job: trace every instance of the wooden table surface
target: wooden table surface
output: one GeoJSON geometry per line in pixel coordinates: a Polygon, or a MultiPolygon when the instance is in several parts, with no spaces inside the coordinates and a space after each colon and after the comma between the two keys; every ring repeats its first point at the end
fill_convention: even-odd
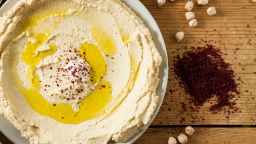
{"type": "Polygon", "coordinates": [[[256,144],[256,56],[256,3],[252,3],[251,0],[211,0],[208,6],[200,6],[196,5],[192,11],[196,12],[196,17],[199,23],[198,28],[189,28],[184,15],[186,11],[184,7],[186,0],[177,0],[173,2],[168,1],[166,5],[158,8],[156,0],[140,0],[149,10],[157,22],[163,34],[167,47],[170,70],[169,81],[166,96],[160,111],[152,125],[140,139],[135,143],[160,144],[166,144],[169,136],[177,136],[180,132],[184,132],[185,125],[193,125],[196,131],[194,135],[189,138],[189,143],[192,144],[256,144]],[[241,79],[239,86],[241,94],[237,97],[237,101],[238,112],[231,113],[227,110],[223,110],[214,115],[209,110],[209,106],[213,99],[208,103],[198,109],[191,108],[191,105],[188,99],[189,95],[185,93],[174,73],[172,67],[176,56],[188,51],[191,46],[198,46],[202,40],[207,41],[221,49],[224,54],[225,61],[229,62],[236,73],[236,77],[241,79]],[[174,34],[178,31],[185,31],[185,40],[181,43],[177,43],[174,39],[174,34]],[[206,11],[209,6],[214,6],[217,8],[217,16],[208,16],[206,11]]]}
{"type": "MultiPolygon", "coordinates": [[[[168,52],[170,71],[168,87],[164,102],[159,113],[153,123],[143,136],[135,144],[167,144],[168,136],[177,136],[180,132],[184,132],[185,125],[192,125],[196,131],[192,137],[189,137],[189,144],[256,144],[256,54],[256,3],[252,3],[251,0],[210,0],[210,4],[207,6],[196,6],[193,10],[196,14],[199,24],[198,28],[189,28],[184,16],[185,12],[184,6],[187,0],[177,0],[173,3],[168,0],[167,4],[162,7],[157,6],[156,0],[140,0],[149,10],[157,22],[164,36],[168,52]],[[236,102],[240,112],[232,113],[226,110],[221,111],[216,114],[212,114],[209,110],[209,106],[213,99],[208,103],[201,107],[196,109],[192,108],[188,100],[189,96],[180,85],[178,80],[175,76],[172,68],[175,57],[189,50],[189,47],[200,45],[201,40],[208,41],[221,49],[224,54],[225,60],[231,64],[237,76],[241,81],[239,85],[239,89],[241,93],[236,102]],[[174,39],[174,34],[178,31],[185,31],[185,40],[181,43],[177,43],[174,39]],[[215,6],[218,13],[216,16],[208,16],[206,10],[209,6],[215,6]]],[[[0,139],[4,143],[8,143],[7,139],[0,139]]],[[[3,137],[0,133],[0,137],[3,137]]]]}

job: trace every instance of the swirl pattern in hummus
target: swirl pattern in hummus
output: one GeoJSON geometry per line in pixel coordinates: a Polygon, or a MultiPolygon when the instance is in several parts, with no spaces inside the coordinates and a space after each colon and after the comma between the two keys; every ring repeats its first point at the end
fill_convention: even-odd
{"type": "Polygon", "coordinates": [[[109,141],[122,142],[131,137],[149,123],[158,103],[158,98],[156,91],[161,58],[152,40],[150,33],[141,20],[124,4],[118,0],[61,0],[57,1],[43,0],[22,0],[2,18],[4,24],[0,28],[1,68],[1,79],[0,112],[32,143],[105,143],[109,141]]]}

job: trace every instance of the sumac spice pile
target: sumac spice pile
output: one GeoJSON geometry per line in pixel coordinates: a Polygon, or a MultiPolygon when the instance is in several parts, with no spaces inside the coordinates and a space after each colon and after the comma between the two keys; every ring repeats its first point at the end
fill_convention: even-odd
{"type": "Polygon", "coordinates": [[[216,96],[217,98],[217,103],[211,106],[210,110],[214,111],[219,110],[223,107],[226,106],[232,107],[236,103],[231,101],[235,94],[239,94],[237,88],[237,84],[235,80],[234,71],[230,68],[230,64],[226,63],[222,57],[219,49],[211,45],[205,45],[207,46],[194,48],[193,50],[185,53],[182,57],[178,57],[178,59],[174,66],[175,73],[179,76],[185,85],[186,90],[192,97],[192,99],[196,105],[202,105],[210,98],[216,96]]]}

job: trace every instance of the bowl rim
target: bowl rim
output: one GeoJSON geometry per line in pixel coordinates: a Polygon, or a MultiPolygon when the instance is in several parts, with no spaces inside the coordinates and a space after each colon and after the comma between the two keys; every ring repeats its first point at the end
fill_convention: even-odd
{"type": "Polygon", "coordinates": [[[137,0],[132,2],[128,0],[124,0],[124,1],[142,20],[150,32],[153,40],[162,58],[162,63],[159,72],[159,83],[157,89],[157,94],[159,97],[159,102],[151,118],[151,120],[149,124],[144,127],[144,129],[143,129],[128,140],[127,143],[133,143],[142,136],[152,123],[157,115],[163,102],[166,92],[168,81],[169,71],[168,73],[169,68],[168,63],[168,58],[166,45],[164,39],[164,38],[159,27],[157,23],[149,11],[140,0],[137,0]]]}

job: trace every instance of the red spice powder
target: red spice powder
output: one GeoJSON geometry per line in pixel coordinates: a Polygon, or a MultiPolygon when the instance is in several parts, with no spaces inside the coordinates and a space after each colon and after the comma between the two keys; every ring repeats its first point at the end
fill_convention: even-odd
{"type": "Polygon", "coordinates": [[[185,53],[182,58],[178,56],[178,59],[174,66],[175,73],[180,77],[183,82],[188,93],[192,96],[192,100],[194,101],[195,105],[203,105],[206,101],[215,96],[217,96],[217,103],[211,106],[209,110],[214,111],[219,110],[225,106],[232,107],[236,103],[231,101],[235,94],[239,94],[236,81],[234,79],[234,71],[230,68],[230,64],[226,63],[222,57],[219,49],[211,45],[205,45],[207,46],[194,48],[193,50],[185,53]]]}

